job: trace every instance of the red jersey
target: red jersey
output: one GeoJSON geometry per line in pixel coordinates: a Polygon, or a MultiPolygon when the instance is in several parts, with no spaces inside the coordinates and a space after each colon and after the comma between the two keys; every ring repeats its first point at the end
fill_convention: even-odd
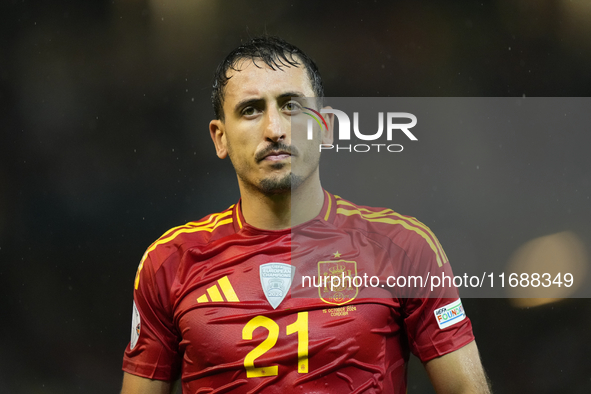
{"type": "Polygon", "coordinates": [[[123,371],[152,379],[169,380],[182,379],[183,393],[282,393],[298,391],[304,393],[406,393],[406,367],[410,350],[424,362],[461,348],[474,339],[470,321],[465,315],[455,289],[432,292],[428,286],[413,289],[392,287],[388,278],[452,274],[441,245],[427,227],[415,219],[381,208],[361,207],[326,192],[324,205],[317,218],[290,229],[274,231],[257,229],[245,223],[238,203],[224,211],[170,230],[148,248],[139,266],[135,281],[132,339],[124,354],[123,371]],[[332,276],[344,279],[342,283],[330,283],[332,276]],[[374,281],[367,284],[367,277],[375,277],[374,281]]]}

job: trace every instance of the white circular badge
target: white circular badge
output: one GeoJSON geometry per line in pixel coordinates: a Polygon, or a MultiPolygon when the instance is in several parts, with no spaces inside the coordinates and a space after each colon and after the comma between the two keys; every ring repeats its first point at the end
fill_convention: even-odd
{"type": "Polygon", "coordinates": [[[134,300],[133,304],[132,321],[131,334],[130,349],[133,350],[137,343],[139,338],[141,326],[140,315],[134,300]]]}

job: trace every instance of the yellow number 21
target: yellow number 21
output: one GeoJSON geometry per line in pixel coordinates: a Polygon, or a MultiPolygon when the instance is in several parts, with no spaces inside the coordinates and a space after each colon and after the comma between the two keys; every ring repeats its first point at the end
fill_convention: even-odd
{"type": "MultiPolygon", "coordinates": [[[[245,325],[242,332],[242,339],[247,340],[252,340],[252,335],[255,329],[262,326],[268,330],[268,334],[267,338],[247,354],[244,360],[244,364],[248,378],[270,376],[276,376],[278,373],[278,366],[276,365],[265,367],[254,367],[254,361],[272,348],[276,343],[279,336],[279,325],[271,319],[264,316],[256,316],[245,325]]],[[[286,327],[286,334],[289,335],[298,332],[298,373],[308,373],[308,312],[299,312],[296,321],[286,327]]]]}

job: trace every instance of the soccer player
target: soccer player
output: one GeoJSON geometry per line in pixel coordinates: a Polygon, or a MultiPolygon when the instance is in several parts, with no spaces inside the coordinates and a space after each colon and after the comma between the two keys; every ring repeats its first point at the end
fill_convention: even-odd
{"type": "Polygon", "coordinates": [[[444,251],[428,228],[413,218],[397,214],[391,210],[358,206],[326,191],[321,186],[319,175],[319,143],[331,144],[333,120],[329,115],[312,140],[292,138],[292,121],[302,114],[303,105],[317,106],[324,94],[317,66],[305,53],[279,38],[257,37],[235,49],[218,67],[212,95],[216,119],[210,122],[210,133],[219,158],[230,157],[237,175],[241,199],[230,208],[168,231],[145,251],[135,278],[131,342],[124,353],[122,394],[150,394],[171,393],[173,383],[180,377],[183,393],[406,393],[406,367],[411,350],[422,360],[437,393],[490,393],[471,328],[454,288],[452,293],[424,294],[420,297],[389,293],[387,288],[347,283],[303,286],[308,278],[320,279],[333,275],[341,278],[364,274],[377,276],[382,284],[387,276],[452,274],[444,251]]]}

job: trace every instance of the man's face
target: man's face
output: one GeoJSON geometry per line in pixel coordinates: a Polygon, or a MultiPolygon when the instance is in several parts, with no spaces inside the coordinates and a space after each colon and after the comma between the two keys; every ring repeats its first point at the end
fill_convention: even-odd
{"type": "Polygon", "coordinates": [[[328,132],[322,133],[318,132],[313,140],[308,141],[305,137],[305,124],[307,117],[301,113],[302,105],[315,107],[315,102],[308,101],[304,103],[301,98],[294,101],[293,97],[315,97],[314,92],[304,67],[284,67],[280,70],[273,70],[261,61],[255,66],[251,60],[244,60],[238,64],[239,71],[230,70],[228,74],[231,78],[225,88],[225,97],[223,105],[225,121],[215,120],[211,122],[210,129],[219,158],[224,158],[229,155],[242,186],[257,189],[266,194],[276,194],[289,192],[313,176],[317,176],[319,157],[319,143],[327,143],[328,132]],[[292,139],[292,122],[301,124],[299,135],[292,139]]]}

